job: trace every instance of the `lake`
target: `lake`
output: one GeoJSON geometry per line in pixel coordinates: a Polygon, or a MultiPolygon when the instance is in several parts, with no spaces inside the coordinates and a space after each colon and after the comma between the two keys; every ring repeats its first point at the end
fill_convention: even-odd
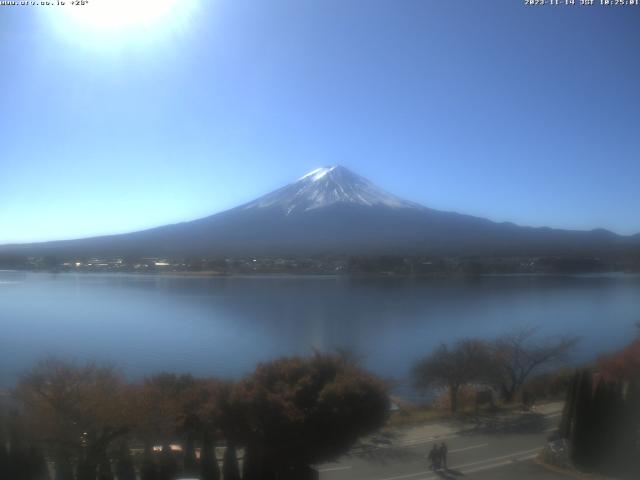
{"type": "Polygon", "coordinates": [[[458,278],[352,278],[339,276],[189,277],[166,275],[88,274],[59,274],[0,271],[0,386],[12,386],[18,375],[46,355],[113,363],[133,378],[164,370],[234,378],[251,371],[258,362],[283,355],[309,354],[314,348],[327,351],[338,347],[349,348],[362,357],[365,367],[384,377],[405,381],[413,363],[441,343],[468,336],[489,338],[524,325],[539,326],[541,336],[569,334],[582,336],[574,354],[575,362],[593,358],[597,353],[626,344],[636,332],[635,322],[640,320],[640,275],[546,276],[494,276],[458,278]]]}

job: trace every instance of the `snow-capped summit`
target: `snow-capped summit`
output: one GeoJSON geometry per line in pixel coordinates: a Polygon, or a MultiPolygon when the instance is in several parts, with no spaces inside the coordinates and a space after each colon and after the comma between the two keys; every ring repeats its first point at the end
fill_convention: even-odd
{"type": "Polygon", "coordinates": [[[395,209],[424,209],[419,205],[400,198],[385,191],[368,180],[356,174],[342,166],[335,166],[323,167],[315,169],[301,177],[297,181],[247,204],[241,208],[245,209],[268,208],[281,208],[287,215],[321,208],[336,204],[348,204],[364,206],[382,206],[395,209]]]}
{"type": "Polygon", "coordinates": [[[347,170],[347,169],[338,165],[333,165],[330,167],[323,167],[317,168],[302,176],[297,180],[304,180],[305,178],[310,180],[314,182],[319,180],[327,174],[334,171],[336,168],[341,169],[347,170]]]}
{"type": "Polygon", "coordinates": [[[327,167],[321,167],[313,170],[306,174],[302,176],[299,180],[307,179],[311,179],[312,181],[316,181],[320,179],[330,172],[338,168],[343,168],[345,167],[333,166],[327,167]]]}

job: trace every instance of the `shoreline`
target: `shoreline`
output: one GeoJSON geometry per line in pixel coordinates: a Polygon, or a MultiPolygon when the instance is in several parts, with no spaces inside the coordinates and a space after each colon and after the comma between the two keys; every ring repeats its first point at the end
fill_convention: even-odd
{"type": "Polygon", "coordinates": [[[321,277],[344,278],[408,279],[459,278],[488,278],[511,277],[564,277],[587,278],[624,277],[640,276],[640,272],[622,270],[598,272],[529,272],[495,273],[440,272],[417,274],[385,273],[313,272],[300,272],[296,271],[286,272],[224,272],[212,270],[202,271],[161,271],[99,270],[59,270],[37,269],[0,269],[0,273],[23,273],[95,275],[114,275],[186,277],[202,278],[273,277],[321,277]]]}

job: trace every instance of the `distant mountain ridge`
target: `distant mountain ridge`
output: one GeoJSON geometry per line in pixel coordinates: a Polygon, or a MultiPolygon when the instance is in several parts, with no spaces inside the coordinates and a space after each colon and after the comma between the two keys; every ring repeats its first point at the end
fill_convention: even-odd
{"type": "Polygon", "coordinates": [[[478,217],[436,210],[405,200],[382,189],[368,180],[341,166],[317,168],[290,184],[238,207],[197,220],[132,233],[66,241],[4,246],[0,248],[0,252],[40,255],[79,256],[85,255],[116,256],[176,256],[368,254],[487,255],[596,255],[640,248],[640,235],[620,236],[606,230],[578,231],[544,228],[523,227],[510,223],[498,223],[478,217]]]}

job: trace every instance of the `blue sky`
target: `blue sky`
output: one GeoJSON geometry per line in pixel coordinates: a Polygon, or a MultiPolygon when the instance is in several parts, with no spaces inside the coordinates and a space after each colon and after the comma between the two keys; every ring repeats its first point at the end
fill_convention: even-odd
{"type": "Polygon", "coordinates": [[[343,164],[392,192],[431,207],[524,224],[584,229],[603,227],[625,234],[640,232],[640,131],[640,54],[640,7],[524,7],[520,1],[338,0],[251,0],[197,0],[145,24],[96,29],[85,20],[72,20],[56,7],[0,7],[0,243],[61,239],[129,231],[201,217],[235,206],[290,182],[319,165],[343,164]]]}

